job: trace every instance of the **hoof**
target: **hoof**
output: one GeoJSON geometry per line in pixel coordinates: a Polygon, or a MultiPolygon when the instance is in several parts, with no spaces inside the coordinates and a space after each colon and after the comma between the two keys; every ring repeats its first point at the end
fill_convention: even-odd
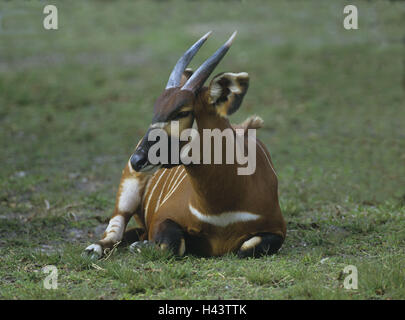
{"type": "Polygon", "coordinates": [[[100,259],[101,258],[103,254],[103,250],[100,244],[92,244],[86,248],[82,254],[83,257],[88,257],[94,260],[100,259]]]}
{"type": "Polygon", "coordinates": [[[135,253],[140,253],[143,248],[149,247],[153,247],[155,245],[147,240],[143,240],[145,241],[137,241],[131,244],[129,248],[130,252],[135,253]]]}

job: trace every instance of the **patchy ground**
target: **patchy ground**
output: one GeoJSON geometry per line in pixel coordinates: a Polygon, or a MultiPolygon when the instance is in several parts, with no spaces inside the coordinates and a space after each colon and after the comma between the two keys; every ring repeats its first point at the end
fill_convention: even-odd
{"type": "Polygon", "coordinates": [[[263,1],[249,2],[231,2],[211,1],[202,6],[196,2],[121,2],[93,1],[71,4],[56,2],[59,10],[59,31],[45,31],[42,27],[42,1],[1,2],[0,101],[0,298],[5,299],[175,299],[405,299],[405,141],[404,56],[405,5],[401,2],[379,2],[354,1],[359,10],[359,31],[345,31],[342,26],[344,1],[263,1]],[[279,176],[281,205],[288,224],[288,237],[279,255],[253,260],[240,260],[233,255],[209,259],[190,257],[175,259],[151,250],[135,255],[121,247],[105,260],[94,262],[80,256],[82,250],[101,235],[111,213],[121,171],[135,145],[150,121],[153,102],[162,89],[174,63],[185,48],[208,30],[215,32],[192,63],[195,68],[222,43],[236,28],[239,32],[236,41],[217,71],[250,72],[251,84],[243,106],[233,119],[236,123],[254,113],[264,117],[265,127],[258,134],[270,149],[279,176]],[[42,284],[46,275],[40,271],[46,264],[58,267],[58,290],[45,290],[42,284]],[[343,268],[352,264],[358,268],[358,290],[343,289],[343,268]]]}

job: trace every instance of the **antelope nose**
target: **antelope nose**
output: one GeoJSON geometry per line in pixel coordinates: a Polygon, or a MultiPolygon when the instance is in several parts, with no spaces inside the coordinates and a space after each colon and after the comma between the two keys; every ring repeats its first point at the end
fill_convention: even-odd
{"type": "Polygon", "coordinates": [[[139,171],[147,162],[147,157],[145,153],[141,152],[136,152],[131,156],[130,161],[132,167],[135,171],[139,171]]]}

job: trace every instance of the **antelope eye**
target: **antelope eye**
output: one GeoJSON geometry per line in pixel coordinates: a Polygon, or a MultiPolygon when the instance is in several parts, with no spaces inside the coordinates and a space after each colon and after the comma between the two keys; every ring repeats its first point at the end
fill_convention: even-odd
{"type": "Polygon", "coordinates": [[[189,116],[191,113],[191,111],[180,111],[182,112],[178,112],[173,118],[175,121],[175,119],[179,119],[189,116]]]}

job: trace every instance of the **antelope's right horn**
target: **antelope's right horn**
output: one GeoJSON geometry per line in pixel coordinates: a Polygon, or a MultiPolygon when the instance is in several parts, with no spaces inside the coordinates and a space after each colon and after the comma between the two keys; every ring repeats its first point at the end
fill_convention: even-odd
{"type": "Polygon", "coordinates": [[[181,90],[189,90],[194,92],[201,88],[206,80],[210,75],[217,65],[228,51],[236,35],[237,31],[235,31],[224,45],[221,47],[208,59],[197,69],[184,85],[181,90]]]}

